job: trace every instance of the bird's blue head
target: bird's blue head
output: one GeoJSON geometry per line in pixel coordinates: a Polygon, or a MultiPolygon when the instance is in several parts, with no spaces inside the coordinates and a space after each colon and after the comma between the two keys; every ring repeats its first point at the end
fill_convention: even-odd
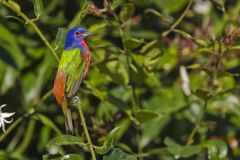
{"type": "Polygon", "coordinates": [[[84,42],[87,37],[91,35],[91,33],[86,31],[87,30],[81,27],[76,27],[72,28],[72,29],[68,31],[66,38],[64,49],[66,50],[76,48],[82,48],[83,46],[82,47],[82,42],[84,42]]]}

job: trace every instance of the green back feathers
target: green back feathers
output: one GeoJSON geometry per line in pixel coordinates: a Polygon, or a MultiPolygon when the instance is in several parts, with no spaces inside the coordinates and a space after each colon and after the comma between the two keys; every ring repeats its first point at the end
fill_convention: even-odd
{"type": "Polygon", "coordinates": [[[59,65],[58,71],[64,72],[66,74],[67,78],[67,83],[65,88],[65,92],[69,95],[67,96],[70,97],[74,95],[77,91],[81,83],[85,67],[86,67],[86,63],[84,57],[84,56],[81,52],[80,48],[75,48],[71,50],[65,50],[63,51],[59,65]]]}
{"type": "Polygon", "coordinates": [[[68,50],[64,50],[62,54],[61,59],[59,63],[58,71],[62,71],[63,70],[67,73],[71,73],[77,68],[75,67],[81,63],[80,54],[81,51],[80,48],[74,48],[76,49],[68,50]]]}

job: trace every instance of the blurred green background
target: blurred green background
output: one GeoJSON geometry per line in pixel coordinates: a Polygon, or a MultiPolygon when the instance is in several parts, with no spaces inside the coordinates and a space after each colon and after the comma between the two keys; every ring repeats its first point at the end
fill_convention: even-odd
{"type": "MultiPolygon", "coordinates": [[[[90,48],[92,60],[90,72],[80,88],[80,95],[89,131],[94,145],[105,147],[104,153],[98,153],[98,159],[116,159],[123,160],[127,159],[154,160],[190,159],[199,160],[207,159],[214,160],[238,159],[240,155],[239,141],[240,129],[240,97],[239,93],[240,49],[240,18],[240,2],[236,0],[113,0],[106,1],[98,0],[93,1],[79,0],[43,0],[41,5],[40,0],[33,1],[29,0],[24,1],[0,0],[0,105],[7,104],[1,112],[15,112],[13,124],[18,124],[9,130],[10,124],[6,124],[7,132],[0,131],[0,159],[22,159],[26,160],[49,159],[60,159],[66,155],[70,157],[65,159],[91,159],[87,146],[75,145],[67,139],[67,145],[59,144],[56,148],[56,143],[50,140],[65,133],[63,112],[57,104],[51,92],[58,63],[52,53],[56,52],[60,58],[63,47],[66,30],[76,26],[83,26],[94,34],[87,41],[90,48]],[[36,31],[37,26],[48,41],[55,51],[50,51],[36,31]],[[114,142],[107,136],[114,127],[120,127],[114,136],[114,142]],[[24,13],[29,19],[40,18],[27,23],[21,14],[17,14],[13,11],[24,13]]],[[[74,122],[78,127],[79,136],[85,140],[84,133],[79,121],[78,114],[74,112],[74,122]]]]}

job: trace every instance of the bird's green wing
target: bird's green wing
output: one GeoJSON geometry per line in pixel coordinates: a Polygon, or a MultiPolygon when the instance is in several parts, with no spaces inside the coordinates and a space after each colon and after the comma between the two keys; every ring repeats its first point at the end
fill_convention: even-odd
{"type": "Polygon", "coordinates": [[[66,75],[67,77],[67,81],[65,87],[65,91],[66,97],[71,98],[75,95],[78,90],[82,81],[83,76],[85,67],[86,67],[86,64],[83,53],[80,48],[74,48],[76,49],[68,50],[64,50],[59,64],[59,71],[63,71],[66,75]]]}

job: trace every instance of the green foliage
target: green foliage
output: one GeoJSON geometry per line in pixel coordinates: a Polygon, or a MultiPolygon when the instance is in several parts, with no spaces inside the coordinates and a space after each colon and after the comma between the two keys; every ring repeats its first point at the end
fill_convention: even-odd
{"type": "Polygon", "coordinates": [[[94,148],[98,159],[111,160],[142,160],[205,159],[216,160],[237,159],[240,155],[240,149],[238,139],[240,132],[240,95],[239,76],[240,70],[239,51],[240,33],[239,26],[240,2],[236,0],[229,1],[223,0],[200,1],[186,0],[151,0],[147,1],[131,0],[107,0],[99,1],[95,0],[67,1],[56,0],[48,1],[36,0],[28,1],[0,0],[0,105],[7,104],[3,112],[15,112],[12,124],[6,124],[6,133],[0,132],[0,159],[34,160],[39,159],[54,160],[67,159],[72,160],[91,159],[90,146],[94,148]],[[82,103],[82,107],[90,136],[93,144],[89,143],[88,137],[75,107],[71,105],[73,121],[75,128],[75,135],[65,135],[63,113],[52,94],[53,84],[59,60],[63,50],[66,34],[69,29],[76,26],[81,26],[92,32],[92,36],[87,39],[91,55],[91,68],[79,91],[82,103]]]}
{"type": "Polygon", "coordinates": [[[137,111],[136,114],[136,119],[140,122],[142,123],[150,120],[153,119],[158,116],[158,114],[152,111],[143,109],[141,109],[137,111]]]}
{"type": "Polygon", "coordinates": [[[34,118],[41,121],[43,124],[53,129],[56,133],[60,135],[61,133],[61,132],[58,128],[54,123],[55,122],[50,121],[52,120],[50,119],[44,115],[40,114],[36,114],[34,118]]]}
{"type": "Polygon", "coordinates": [[[186,158],[198,153],[202,150],[202,149],[201,145],[189,146],[182,146],[178,144],[175,143],[175,142],[168,138],[167,137],[164,141],[164,142],[168,148],[168,151],[175,156],[176,159],[181,158],[181,157],[186,158]]]}
{"type": "Polygon", "coordinates": [[[112,148],[114,143],[114,139],[119,129],[120,128],[116,128],[114,129],[104,138],[104,142],[102,146],[101,147],[97,146],[94,146],[95,150],[98,154],[105,154],[112,148]]]}
{"type": "Polygon", "coordinates": [[[79,145],[84,145],[83,140],[82,138],[74,136],[68,135],[62,135],[55,137],[50,141],[48,142],[48,146],[55,146],[70,145],[76,144],[79,145]]]}
{"type": "Polygon", "coordinates": [[[124,5],[121,11],[120,15],[120,19],[124,22],[130,19],[133,15],[135,11],[135,8],[133,4],[131,3],[127,3],[129,4],[124,4],[124,5]]]}
{"type": "Polygon", "coordinates": [[[62,46],[64,46],[66,34],[67,33],[67,29],[65,28],[58,28],[58,30],[55,41],[55,47],[56,49],[62,46]]]}
{"type": "Polygon", "coordinates": [[[212,160],[221,160],[225,159],[226,156],[228,152],[228,150],[227,146],[223,141],[219,140],[215,141],[213,140],[211,141],[207,141],[205,145],[206,145],[208,149],[209,159],[212,160]]]}
{"type": "Polygon", "coordinates": [[[43,160],[50,160],[48,159],[55,160],[63,160],[61,159],[68,160],[84,160],[82,157],[82,156],[75,154],[70,154],[62,156],[55,158],[51,158],[51,156],[47,154],[48,155],[44,155],[43,158],[43,160]]]}
{"type": "Polygon", "coordinates": [[[103,160],[135,160],[137,159],[133,156],[129,155],[125,153],[120,149],[118,148],[114,148],[110,154],[103,157],[103,160]]]}
{"type": "Polygon", "coordinates": [[[167,137],[164,141],[164,142],[168,148],[168,151],[175,156],[176,159],[181,158],[186,158],[198,153],[205,148],[209,149],[208,150],[208,157],[210,160],[225,159],[226,156],[228,151],[226,144],[223,141],[219,140],[212,140],[206,141],[197,145],[186,146],[182,146],[178,144],[175,143],[175,142],[168,138],[167,137]]]}
{"type": "Polygon", "coordinates": [[[144,41],[143,39],[138,40],[140,39],[133,38],[129,38],[125,40],[124,43],[125,47],[130,50],[132,50],[140,46],[141,46],[142,43],[143,45],[144,41]]]}
{"type": "Polygon", "coordinates": [[[42,0],[33,0],[34,8],[34,10],[36,17],[40,17],[43,13],[43,4],[42,0]]]}

